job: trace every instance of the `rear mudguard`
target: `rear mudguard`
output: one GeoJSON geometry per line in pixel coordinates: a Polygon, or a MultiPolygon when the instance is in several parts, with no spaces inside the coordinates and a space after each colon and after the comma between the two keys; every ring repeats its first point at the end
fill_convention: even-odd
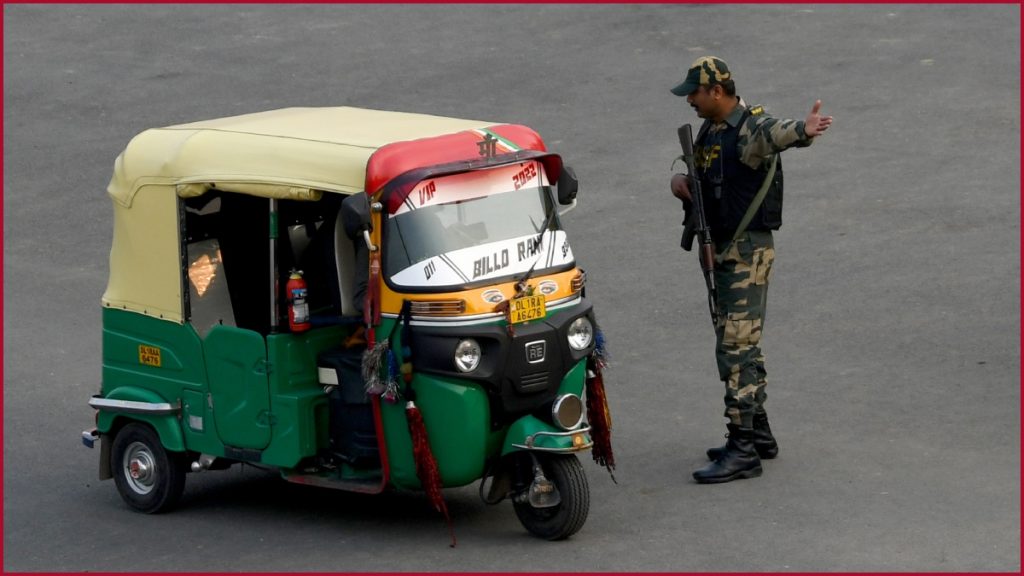
{"type": "Polygon", "coordinates": [[[124,386],[115,389],[105,396],[96,396],[90,401],[90,405],[99,410],[97,421],[97,430],[104,436],[112,434],[127,421],[137,421],[149,424],[157,433],[164,448],[168,450],[180,452],[186,449],[183,435],[179,420],[181,408],[178,401],[170,403],[152,391],[128,386],[124,386]]]}

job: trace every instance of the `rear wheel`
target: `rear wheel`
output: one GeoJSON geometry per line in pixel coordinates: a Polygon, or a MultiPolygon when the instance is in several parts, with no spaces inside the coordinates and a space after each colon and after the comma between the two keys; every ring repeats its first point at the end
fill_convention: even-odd
{"type": "Polygon", "coordinates": [[[513,500],[513,505],[517,516],[525,528],[534,535],[549,540],[562,540],[577,532],[585,523],[589,510],[589,488],[583,468],[576,455],[559,455],[537,454],[536,457],[540,463],[546,477],[555,484],[562,501],[556,506],[548,508],[535,508],[527,501],[513,500]]]}
{"type": "Polygon", "coordinates": [[[167,451],[161,443],[158,434],[150,427],[139,422],[125,425],[116,435],[112,446],[111,471],[121,497],[133,508],[144,513],[158,513],[170,509],[183,493],[186,470],[185,454],[167,451]]]}

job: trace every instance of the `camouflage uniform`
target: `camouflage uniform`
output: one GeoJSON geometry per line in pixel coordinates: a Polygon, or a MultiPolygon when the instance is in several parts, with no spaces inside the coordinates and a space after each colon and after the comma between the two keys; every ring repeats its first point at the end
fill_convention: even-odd
{"type": "Polygon", "coordinates": [[[715,270],[715,278],[718,289],[719,316],[716,325],[716,358],[721,379],[726,383],[725,403],[726,407],[725,415],[733,424],[746,428],[752,427],[754,411],[762,411],[765,398],[766,374],[760,343],[766,310],[767,294],[774,258],[773,238],[770,231],[751,231],[743,234],[718,257],[719,262],[715,270]]]}
{"type": "Polygon", "coordinates": [[[716,251],[714,273],[717,286],[716,356],[720,377],[724,381],[728,439],[725,445],[707,450],[709,464],[693,472],[693,477],[699,484],[714,484],[762,475],[761,459],[776,458],[779,449],[764,412],[766,374],[761,346],[768,290],[774,262],[773,232],[782,224],[783,179],[780,153],[788,148],[811,145],[807,130],[820,135],[831,123],[831,117],[819,115],[821,100],[816,101],[805,121],[779,120],[766,116],[760,107],[749,108],[736,94],[735,83],[726,63],[713,55],[699,58],[688,68],[683,82],[670,89],[672,93],[683,98],[706,121],[698,133],[695,144],[695,166],[690,175],[674,174],[670,183],[672,194],[686,202],[700,198],[716,251]],[[698,191],[689,182],[700,181],[699,196],[690,196],[698,191]]]}
{"type": "MultiPolygon", "coordinates": [[[[745,232],[732,241],[739,221],[749,206],[752,198],[743,199],[731,209],[721,209],[723,200],[715,198],[714,183],[711,189],[704,185],[705,201],[717,246],[715,277],[718,293],[719,318],[716,323],[716,358],[721,379],[725,382],[725,415],[732,424],[745,428],[751,428],[755,412],[762,412],[766,394],[766,373],[760,344],[764,323],[768,289],[775,255],[772,233],[781,223],[781,190],[778,191],[778,215],[773,215],[767,198],[745,232]]],[[[738,127],[735,156],[739,163],[760,175],[754,190],[760,188],[772,156],[788,148],[810,145],[811,141],[805,134],[802,121],[780,120],[765,116],[759,106],[751,110],[741,101],[723,123],[705,127],[699,135],[696,153],[699,169],[706,175],[720,169],[719,165],[728,154],[713,145],[716,134],[738,127]]],[[[776,179],[781,189],[781,173],[776,179]]]]}

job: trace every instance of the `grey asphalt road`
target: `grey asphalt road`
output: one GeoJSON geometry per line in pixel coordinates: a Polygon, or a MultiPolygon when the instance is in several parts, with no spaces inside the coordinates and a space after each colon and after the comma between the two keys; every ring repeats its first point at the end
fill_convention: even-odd
{"type": "Polygon", "coordinates": [[[3,568],[8,571],[1020,571],[1020,6],[827,5],[111,6],[3,6],[4,140],[3,568]],[[449,549],[445,525],[420,495],[362,496],[290,485],[252,468],[191,476],[179,510],[152,517],[128,511],[111,482],[97,481],[97,452],[81,447],[78,434],[93,423],[87,400],[100,386],[100,300],[106,281],[112,212],[105,190],[116,157],[130,138],[145,128],[284,107],[345,105],[522,123],[532,126],[574,166],[581,181],[580,206],[564,218],[614,358],[607,380],[614,419],[618,485],[587,459],[593,506],[583,530],[567,542],[549,543],[527,536],[507,503],[490,508],[479,501],[475,486],[446,491],[460,545],[449,549]],[[693,59],[710,52],[729,61],[742,96],[781,117],[803,118],[819,97],[836,124],[815,146],[785,153],[786,201],[764,343],[769,374],[768,408],[782,451],[760,478],[716,486],[696,486],[689,476],[725,431],[703,285],[694,256],[679,249],[680,207],[667,191],[679,123],[697,121],[685,103],[667,92],[693,59]]]}

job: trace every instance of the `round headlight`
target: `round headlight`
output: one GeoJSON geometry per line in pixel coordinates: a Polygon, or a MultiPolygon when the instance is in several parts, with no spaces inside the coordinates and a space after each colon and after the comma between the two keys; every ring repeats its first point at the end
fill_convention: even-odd
{"type": "Polygon", "coordinates": [[[577,428],[583,420],[583,403],[579,396],[572,394],[566,394],[556,398],[552,406],[552,419],[555,424],[565,430],[571,430],[577,428]]]}
{"type": "Polygon", "coordinates": [[[454,361],[456,368],[460,371],[466,373],[474,371],[479,365],[481,357],[481,349],[478,343],[472,339],[464,339],[459,342],[455,350],[454,361]]]}
{"type": "Polygon", "coordinates": [[[583,350],[589,346],[593,340],[593,328],[591,323],[587,317],[583,316],[573,321],[570,326],[568,332],[568,342],[571,348],[578,351],[583,350]]]}

